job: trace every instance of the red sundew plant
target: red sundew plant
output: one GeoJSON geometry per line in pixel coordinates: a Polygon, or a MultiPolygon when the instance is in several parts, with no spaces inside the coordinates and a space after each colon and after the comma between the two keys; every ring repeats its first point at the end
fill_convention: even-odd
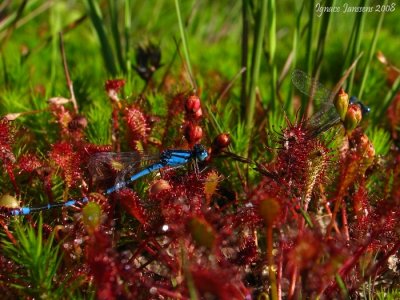
{"type": "MultiPolygon", "coordinates": [[[[104,70],[92,65],[91,59],[78,67],[90,66],[92,74],[79,77],[74,67],[75,94],[67,64],[78,65],[61,44],[64,72],[71,98],[45,97],[59,93],[58,74],[53,69],[48,86],[42,81],[22,82],[32,90],[30,107],[20,104],[10,91],[20,73],[24,75],[27,55],[21,56],[20,66],[8,73],[8,60],[2,60],[0,110],[11,108],[0,119],[0,166],[4,173],[0,180],[0,291],[6,299],[196,299],[200,300],[305,299],[369,299],[379,291],[399,290],[400,220],[400,179],[399,128],[400,120],[399,71],[381,52],[378,58],[385,68],[369,72],[379,27],[364,62],[358,64],[361,42],[357,37],[363,19],[356,19],[345,58],[337,56],[330,64],[323,57],[328,47],[324,48],[330,19],[322,16],[316,28],[302,27],[302,14],[308,4],[299,8],[293,48],[286,59],[277,50],[275,1],[243,1],[230,7],[229,22],[235,23],[237,8],[243,9],[242,50],[240,69],[227,74],[208,69],[215,63],[204,40],[199,46],[206,60],[192,68],[190,57],[199,57],[187,44],[186,33],[180,14],[179,0],[175,1],[181,35],[172,48],[150,42],[132,46],[131,13],[137,9],[128,0],[115,5],[110,1],[99,6],[95,1],[87,0],[85,15],[92,21],[102,49],[104,70]],[[388,73],[389,92],[383,97],[375,86],[366,87],[368,72],[380,77],[380,72],[388,73]],[[331,93],[312,78],[311,74],[324,79],[343,74],[331,93]],[[307,73],[295,68],[301,64],[300,46],[304,32],[307,36],[307,73]],[[375,127],[378,119],[388,115],[387,129],[375,127]],[[364,105],[373,98],[382,99],[381,108],[364,105]],[[102,6],[110,8],[104,20],[100,13],[102,6]],[[297,98],[295,88],[306,94],[308,98],[297,98]],[[365,97],[366,101],[351,97],[349,91],[365,97]],[[174,66],[178,57],[183,62],[178,72],[174,66]],[[267,78],[258,74],[264,68],[268,70],[267,78]],[[106,38],[109,28],[113,34],[113,40],[106,38]],[[205,67],[206,77],[199,76],[205,67]],[[248,31],[254,24],[254,35],[248,31]],[[277,64],[286,60],[285,67],[277,64]]],[[[20,19],[23,6],[8,29],[8,2],[0,6],[0,39],[6,41],[30,16],[20,19]]],[[[160,16],[164,3],[160,5],[154,19],[146,17],[147,25],[168,19],[160,16]]],[[[203,6],[185,21],[188,27],[193,19],[199,26],[203,6]]],[[[229,38],[231,25],[209,39],[229,38]]],[[[218,62],[230,68],[230,47],[226,47],[226,56],[218,62]]],[[[84,17],[61,30],[65,35],[82,21],[84,17]]],[[[214,29],[212,21],[203,33],[211,34],[214,29]]],[[[287,35],[284,29],[278,39],[287,35]]]]}
{"type": "MultiPolygon", "coordinates": [[[[130,161],[105,161],[98,165],[100,156],[94,160],[96,153],[109,153],[113,145],[100,146],[78,142],[87,125],[84,116],[73,117],[67,108],[56,107],[52,114],[60,126],[60,141],[52,145],[47,155],[40,159],[34,153],[25,153],[15,160],[11,145],[13,126],[9,121],[2,121],[2,162],[16,177],[10,177],[18,190],[23,175],[29,174],[29,182],[44,182],[36,187],[43,190],[49,201],[53,201],[54,177],[62,179],[64,199],[76,195],[83,200],[64,212],[62,219],[50,221],[46,226],[52,232],[63,256],[56,273],[59,282],[84,292],[94,290],[97,299],[156,299],[160,297],[186,299],[196,295],[203,298],[228,299],[249,299],[270,293],[272,298],[325,297],[340,297],[344,292],[341,287],[346,284],[346,293],[357,294],[366,277],[384,274],[388,258],[400,248],[398,241],[399,214],[397,194],[385,185],[382,193],[375,193],[373,199],[366,185],[368,177],[378,171],[369,168],[374,164],[375,153],[373,146],[361,129],[349,131],[341,138],[342,144],[337,150],[330,149],[327,141],[312,133],[306,119],[294,123],[288,122],[282,133],[274,137],[277,143],[276,156],[270,163],[253,163],[261,178],[259,183],[242,192],[238,200],[235,193],[229,198],[229,193],[220,194],[220,185],[230,181],[228,176],[221,177],[214,165],[221,154],[224,161],[229,160],[229,151],[225,152],[231,141],[229,134],[219,134],[210,145],[212,160],[176,169],[166,166],[157,177],[150,173],[144,181],[144,190],[136,190],[137,183],[108,195],[101,192],[114,185],[116,177],[124,178],[138,170],[138,165],[122,176],[118,175],[130,161]],[[111,167],[101,178],[90,178],[91,169],[111,167]],[[218,203],[223,195],[225,205],[218,203]],[[371,255],[381,253],[374,261],[371,255]],[[71,125],[75,117],[76,126],[71,125]]],[[[167,117],[167,124],[180,115],[187,149],[204,138],[202,105],[199,96],[179,94],[170,101],[181,106],[167,117]]],[[[123,112],[125,117],[118,119],[122,131],[126,130],[130,146],[134,149],[151,147],[150,113],[145,108],[121,102],[117,112],[123,112]]],[[[8,200],[1,200],[3,216],[2,225],[11,243],[5,249],[19,246],[18,237],[5,225],[16,220],[6,215],[12,209],[8,200]]],[[[398,175],[398,161],[383,165],[398,175]]],[[[250,163],[251,160],[232,155],[233,160],[250,163]]],[[[9,278],[7,282],[24,286],[22,282],[9,278]]],[[[65,287],[61,283],[53,285],[54,291],[65,287]]],[[[13,291],[11,284],[8,289],[3,287],[6,294],[13,291]]],[[[12,273],[18,273],[22,269],[14,267],[12,273]]],[[[396,187],[396,181],[387,182],[396,187]]],[[[3,272],[2,281],[8,276],[3,272]]]]}
{"type": "Polygon", "coordinates": [[[14,188],[18,193],[18,188],[15,179],[13,171],[13,165],[15,161],[15,157],[12,151],[12,146],[14,135],[13,128],[8,120],[3,117],[0,121],[0,159],[4,168],[7,172],[14,186],[14,188]]]}
{"type": "Polygon", "coordinates": [[[128,129],[128,133],[127,139],[130,143],[132,150],[137,150],[141,148],[147,144],[149,135],[151,128],[148,120],[141,110],[133,106],[125,108],[124,115],[128,129]]]}

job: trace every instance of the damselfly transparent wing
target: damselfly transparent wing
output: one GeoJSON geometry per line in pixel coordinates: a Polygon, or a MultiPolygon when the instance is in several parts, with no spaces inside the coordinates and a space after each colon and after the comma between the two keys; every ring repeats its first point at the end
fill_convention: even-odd
{"type": "Polygon", "coordinates": [[[142,166],[150,164],[159,159],[159,154],[152,155],[146,154],[138,151],[136,152],[103,152],[94,154],[89,160],[87,167],[91,177],[94,182],[104,181],[117,178],[122,176],[123,177],[129,173],[131,173],[141,169],[142,166]]]}
{"type": "Polygon", "coordinates": [[[292,78],[292,82],[299,91],[308,96],[312,96],[313,100],[314,108],[316,112],[310,117],[308,121],[308,125],[312,134],[317,135],[327,130],[340,121],[340,117],[333,103],[334,96],[331,91],[327,89],[320,83],[316,80],[307,75],[306,73],[297,69],[293,71],[291,78],[292,78]]]}
{"type": "Polygon", "coordinates": [[[291,78],[293,83],[299,91],[308,96],[313,95],[314,104],[319,105],[325,105],[328,101],[331,95],[331,91],[327,89],[320,83],[316,80],[312,78],[307,74],[303,70],[295,69],[292,73],[291,78]]]}
{"type": "Polygon", "coordinates": [[[95,181],[99,181],[106,180],[113,178],[119,173],[130,165],[136,165],[140,164],[141,158],[140,153],[136,152],[124,152],[120,153],[112,152],[100,152],[102,153],[97,153],[90,157],[87,167],[92,179],[95,181]]]}

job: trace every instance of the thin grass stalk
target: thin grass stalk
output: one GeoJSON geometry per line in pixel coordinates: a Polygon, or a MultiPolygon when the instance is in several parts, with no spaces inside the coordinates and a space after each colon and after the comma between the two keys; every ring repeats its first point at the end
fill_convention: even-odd
{"type": "Polygon", "coordinates": [[[87,10],[93,25],[98,36],[102,53],[103,60],[107,70],[112,76],[117,76],[117,68],[114,57],[112,49],[109,41],[107,37],[106,31],[104,25],[104,21],[101,14],[101,11],[97,2],[93,0],[86,0],[86,4],[87,10]]]}
{"type": "MultiPolygon", "coordinates": [[[[313,42],[314,22],[314,18],[315,10],[314,12],[315,4],[315,0],[311,0],[309,3],[310,7],[309,8],[309,17],[307,25],[307,44],[306,55],[307,73],[312,76],[313,64],[313,42]]],[[[302,96],[301,99],[300,115],[303,115],[305,111],[306,113],[307,111],[307,103],[310,102],[308,97],[307,97],[302,96]]]]}
{"type": "Polygon", "coordinates": [[[115,48],[117,59],[120,69],[124,73],[126,73],[126,66],[124,60],[124,54],[122,48],[122,36],[119,29],[119,25],[118,23],[120,18],[119,13],[119,8],[117,4],[119,2],[117,2],[110,0],[108,2],[110,18],[111,22],[111,30],[115,48]]]}
{"type": "MultiPolygon", "coordinates": [[[[381,14],[376,28],[374,34],[369,50],[365,67],[363,74],[363,75],[358,96],[359,99],[362,99],[363,94],[367,77],[368,77],[369,71],[374,53],[376,48],[376,45],[385,14],[384,10],[381,14]]],[[[382,5],[383,7],[387,5],[388,1],[389,0],[384,0],[384,2],[382,5]]]]}
{"type": "Polygon", "coordinates": [[[248,4],[249,6],[248,0],[242,0],[242,27],[241,50],[241,64],[242,68],[246,68],[246,70],[242,73],[241,78],[241,114],[243,118],[245,116],[246,108],[245,104],[247,101],[247,83],[248,71],[247,73],[248,67],[248,46],[249,34],[248,36],[249,30],[249,9],[248,4]]]}
{"type": "Polygon", "coordinates": [[[313,62],[312,57],[312,46],[313,42],[312,37],[313,39],[314,23],[314,19],[315,9],[314,11],[315,5],[315,0],[312,0],[308,3],[310,3],[309,12],[309,20],[307,26],[308,30],[307,35],[307,48],[306,52],[307,72],[309,74],[311,74],[313,62]]]}
{"type": "Polygon", "coordinates": [[[73,87],[73,83],[71,79],[66,56],[64,45],[63,35],[61,31],[59,34],[60,42],[60,49],[62,61],[63,62],[64,72],[66,79],[67,86],[69,90],[70,94],[70,99],[73,105],[75,113],[78,114],[79,112],[78,105],[76,100],[74,91],[73,87]]]}
{"type": "MultiPolygon", "coordinates": [[[[260,6],[257,15],[255,29],[255,36],[253,56],[250,81],[249,94],[248,101],[246,107],[246,129],[248,136],[251,136],[251,132],[253,127],[256,98],[256,90],[258,85],[260,69],[261,62],[261,58],[263,53],[263,43],[265,31],[267,15],[267,0],[261,0],[260,6]]],[[[248,153],[250,144],[248,145],[247,152],[248,153]]]]}
{"type": "Polygon", "coordinates": [[[347,46],[345,53],[344,63],[342,66],[342,73],[344,72],[348,64],[352,61],[352,56],[351,58],[352,53],[352,49],[354,49],[354,44],[355,36],[359,23],[357,20],[358,16],[358,13],[357,16],[355,19],[352,29],[347,46]]]}
{"type": "Polygon", "coordinates": [[[193,277],[190,271],[190,267],[187,256],[186,249],[184,245],[182,239],[180,242],[180,248],[181,256],[180,254],[181,262],[181,271],[185,276],[190,297],[189,299],[193,300],[197,300],[199,299],[198,294],[193,277]]]}
{"type": "Polygon", "coordinates": [[[191,80],[192,87],[195,92],[197,91],[197,87],[193,74],[190,59],[190,55],[187,40],[184,26],[182,20],[180,6],[180,0],[175,0],[175,5],[177,14],[179,30],[180,30],[180,34],[182,42],[184,55],[185,57],[185,62],[189,76],[191,80]]]}
{"type": "Polygon", "coordinates": [[[399,92],[400,88],[400,75],[399,75],[394,82],[391,88],[387,93],[385,97],[381,106],[381,109],[377,116],[376,120],[382,120],[391,102],[391,101],[398,92],[399,92]]]}
{"type": "MultiPolygon", "coordinates": [[[[50,80],[48,88],[45,90],[48,90],[52,95],[56,85],[56,81],[57,71],[59,67],[59,47],[58,40],[57,38],[53,38],[51,42],[51,59],[50,76],[50,80]]],[[[49,24],[52,32],[51,31],[52,36],[56,37],[59,31],[60,22],[60,18],[57,5],[55,5],[51,7],[50,12],[49,24]]]]}
{"type": "MultiPolygon", "coordinates": [[[[312,73],[315,78],[318,79],[320,71],[321,64],[323,59],[326,39],[330,21],[331,13],[324,13],[322,17],[321,24],[319,30],[317,47],[315,57],[313,71],[312,73]]],[[[310,111],[313,101],[312,97],[308,97],[308,100],[306,106],[302,105],[305,109],[304,113],[307,115],[310,111]]],[[[334,6],[334,0],[328,0],[326,4],[327,7],[331,7],[334,6]]],[[[302,98],[305,100],[306,98],[302,98]]]]}
{"type": "Polygon", "coordinates": [[[4,84],[4,88],[5,87],[7,88],[9,85],[9,78],[7,69],[7,65],[6,63],[4,54],[1,51],[0,53],[2,69],[2,72],[4,84]]]}
{"type": "Polygon", "coordinates": [[[16,27],[18,20],[20,20],[22,16],[23,12],[27,6],[28,0],[24,0],[19,6],[18,9],[15,14],[13,14],[8,18],[0,22],[0,32],[4,30],[7,30],[6,35],[7,36],[2,39],[2,45],[4,44],[7,39],[11,36],[11,34],[16,27]]]}
{"type": "Polygon", "coordinates": [[[131,47],[130,42],[130,33],[132,29],[131,14],[131,1],[129,0],[125,0],[124,13],[124,20],[125,18],[124,27],[125,47],[125,65],[127,75],[129,82],[131,82],[131,78],[132,72],[130,56],[131,47]]]}
{"type": "MultiPolygon", "coordinates": [[[[297,63],[297,59],[299,47],[298,46],[298,41],[300,40],[301,26],[301,18],[305,5],[305,1],[303,1],[300,10],[297,12],[296,17],[296,25],[294,29],[293,39],[292,54],[293,52],[292,66],[292,70],[296,67],[297,63]]],[[[289,115],[293,115],[293,104],[292,106],[293,98],[293,87],[290,83],[289,88],[289,90],[287,99],[285,105],[285,110],[288,111],[289,115]]]]}
{"type": "Polygon", "coordinates": [[[11,3],[11,0],[6,0],[1,3],[0,4],[0,14],[4,14],[3,13],[11,3]]]}
{"type": "MultiPolygon", "coordinates": [[[[358,52],[359,54],[361,43],[361,37],[363,30],[365,22],[365,19],[366,13],[362,11],[356,15],[355,23],[354,25],[355,29],[354,34],[355,32],[351,53],[351,60],[355,60],[354,59],[358,52]]],[[[351,95],[352,93],[353,83],[356,70],[356,68],[354,68],[350,74],[349,79],[349,85],[347,89],[348,90],[348,94],[351,95]]],[[[366,0],[360,0],[359,6],[357,7],[364,7],[368,6],[368,1],[366,0]]]]}
{"type": "Polygon", "coordinates": [[[335,275],[335,280],[339,288],[341,295],[343,299],[348,299],[349,297],[347,289],[345,283],[340,275],[338,273],[336,274],[335,275]]]}
{"type": "MultiPolygon", "coordinates": [[[[313,70],[313,74],[317,74],[320,68],[323,59],[326,40],[327,35],[331,18],[331,13],[324,13],[322,17],[318,40],[317,48],[315,58],[315,62],[313,70]]],[[[333,0],[328,0],[326,4],[327,7],[333,7],[335,1],[333,0]]]]}
{"type": "MultiPolygon", "coordinates": [[[[27,13],[23,17],[19,8],[16,13],[11,13],[4,19],[0,21],[0,39],[3,45],[5,42],[5,37],[7,36],[11,26],[11,31],[19,28],[35,18],[46,11],[53,5],[56,3],[47,1],[41,5],[35,8],[37,6],[36,1],[27,1],[26,6],[22,9],[27,13]],[[3,33],[6,29],[8,30],[3,33]]],[[[20,7],[25,4],[25,2],[20,5],[20,7]]]]}
{"type": "Polygon", "coordinates": [[[268,0],[268,6],[267,10],[268,20],[268,30],[269,52],[269,66],[272,73],[270,84],[271,86],[271,92],[270,107],[273,111],[275,108],[275,101],[277,97],[277,71],[275,59],[276,47],[276,5],[275,0],[268,0]]]}

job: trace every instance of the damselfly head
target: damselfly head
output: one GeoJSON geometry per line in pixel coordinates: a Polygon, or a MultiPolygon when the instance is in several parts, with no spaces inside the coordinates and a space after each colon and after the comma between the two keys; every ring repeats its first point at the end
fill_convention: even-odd
{"type": "Polygon", "coordinates": [[[370,113],[371,109],[355,96],[351,96],[353,97],[350,97],[349,104],[355,104],[359,106],[360,106],[362,112],[362,116],[364,117],[368,115],[370,113]]]}
{"type": "Polygon", "coordinates": [[[206,149],[203,145],[199,144],[196,144],[194,147],[194,151],[196,159],[200,161],[204,161],[209,155],[206,149]]]}

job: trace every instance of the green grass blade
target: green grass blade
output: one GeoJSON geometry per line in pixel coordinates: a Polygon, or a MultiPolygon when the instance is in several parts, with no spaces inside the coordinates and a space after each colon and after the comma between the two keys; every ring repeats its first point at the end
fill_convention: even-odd
{"type": "MultiPolygon", "coordinates": [[[[299,49],[299,43],[301,36],[300,37],[301,29],[301,16],[302,16],[305,5],[305,1],[303,1],[300,8],[296,13],[296,24],[294,28],[292,47],[291,53],[293,53],[292,64],[292,70],[296,67],[299,49]]],[[[290,83],[285,104],[285,109],[288,113],[290,115],[294,114],[293,113],[293,108],[292,104],[293,100],[293,87],[290,83]]],[[[297,6],[295,6],[296,8],[297,10],[297,6]]]]}
{"type": "Polygon", "coordinates": [[[335,279],[340,289],[341,294],[343,298],[344,299],[348,299],[348,292],[345,284],[343,280],[339,274],[337,272],[335,275],[335,279]]]}
{"type": "Polygon", "coordinates": [[[117,76],[117,69],[111,46],[107,36],[104,24],[105,24],[101,14],[101,11],[97,2],[93,0],[86,0],[87,10],[100,42],[100,45],[104,62],[107,70],[112,76],[117,76]]]}
{"type": "MultiPolygon", "coordinates": [[[[307,27],[307,45],[306,52],[307,72],[309,74],[311,74],[313,62],[312,57],[312,52],[313,46],[312,48],[313,40],[314,23],[315,7],[315,0],[311,0],[309,3],[310,7],[309,8],[309,17],[307,27]]],[[[305,104],[306,103],[303,103],[303,108],[305,104]]]]}
{"type": "Polygon", "coordinates": [[[272,74],[270,81],[271,94],[270,103],[270,109],[274,110],[276,106],[275,104],[277,96],[277,70],[275,58],[276,46],[276,4],[275,0],[268,0],[267,16],[268,24],[268,39],[269,45],[268,43],[269,49],[269,64],[270,70],[272,74]]]}
{"type": "Polygon", "coordinates": [[[268,3],[267,0],[261,0],[259,9],[257,15],[257,21],[255,27],[255,38],[253,56],[252,62],[249,92],[248,102],[246,106],[247,109],[246,114],[246,127],[247,135],[251,136],[252,129],[254,124],[254,118],[256,98],[256,92],[258,85],[260,70],[261,61],[263,50],[263,43],[265,31],[267,15],[267,7],[268,3]]]}
{"type": "Polygon", "coordinates": [[[183,50],[185,58],[186,67],[190,77],[193,90],[195,91],[197,90],[197,86],[194,78],[191,64],[190,59],[189,47],[188,46],[187,39],[184,26],[181,15],[180,2],[180,0],[175,0],[175,5],[177,16],[180,34],[182,42],[183,50]]]}
{"type": "Polygon", "coordinates": [[[130,34],[132,30],[132,26],[131,17],[132,19],[131,12],[131,1],[129,0],[125,0],[124,15],[125,22],[124,23],[125,49],[125,59],[126,69],[128,80],[130,83],[131,75],[131,69],[132,71],[130,57],[131,51],[130,34]]]}
{"type": "MultiPolygon", "coordinates": [[[[366,82],[371,65],[373,56],[375,52],[377,40],[378,40],[379,33],[382,26],[383,21],[385,13],[386,12],[382,11],[377,25],[375,29],[373,37],[370,46],[367,57],[367,59],[359,91],[358,96],[359,99],[362,99],[363,94],[366,82]]],[[[388,0],[384,0],[384,2],[381,6],[386,6],[388,2],[388,0]]]]}
{"type": "Polygon", "coordinates": [[[376,113],[377,117],[376,120],[378,121],[382,120],[382,119],[386,113],[391,101],[399,91],[400,89],[400,76],[398,76],[390,89],[387,93],[382,103],[382,105],[380,105],[380,111],[376,113]]]}
{"type": "Polygon", "coordinates": [[[241,67],[247,69],[242,73],[241,80],[241,97],[240,95],[241,103],[241,116],[244,118],[246,110],[247,94],[247,84],[248,72],[248,59],[249,27],[249,5],[248,0],[242,0],[242,24],[241,47],[241,67]]]}
{"type": "Polygon", "coordinates": [[[125,73],[126,73],[126,65],[124,59],[124,54],[122,48],[122,36],[119,29],[119,22],[120,16],[119,11],[118,2],[117,2],[110,0],[108,1],[110,9],[110,11],[109,9],[111,24],[111,30],[116,54],[120,69],[125,73]]]}
{"type": "MultiPolygon", "coordinates": [[[[323,59],[326,40],[328,33],[329,26],[331,18],[331,13],[324,13],[322,17],[318,40],[317,48],[315,58],[315,62],[313,70],[313,74],[315,74],[319,73],[319,70],[323,59]]],[[[334,0],[329,0],[325,3],[327,7],[332,7],[335,5],[334,0]]]]}
{"type": "MultiPolygon", "coordinates": [[[[364,10],[356,15],[354,26],[353,31],[354,29],[354,39],[352,45],[351,53],[351,57],[350,61],[354,60],[354,59],[359,52],[360,52],[361,38],[363,32],[366,14],[364,10]]],[[[356,68],[354,68],[351,72],[349,78],[349,85],[347,89],[347,92],[350,96],[352,93],[353,83],[356,70],[356,68]]],[[[359,7],[364,7],[368,6],[368,1],[366,0],[360,0],[359,7]]]]}

